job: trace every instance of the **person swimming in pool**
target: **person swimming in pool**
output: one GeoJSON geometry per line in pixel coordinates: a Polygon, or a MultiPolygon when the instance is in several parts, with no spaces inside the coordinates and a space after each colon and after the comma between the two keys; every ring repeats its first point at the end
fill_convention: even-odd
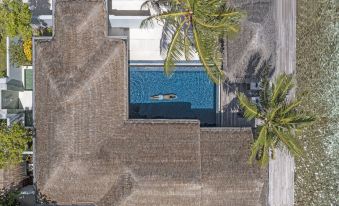
{"type": "Polygon", "coordinates": [[[152,100],[160,100],[158,101],[163,100],[172,100],[177,98],[177,95],[175,94],[160,94],[158,95],[154,95],[150,97],[152,100]]]}

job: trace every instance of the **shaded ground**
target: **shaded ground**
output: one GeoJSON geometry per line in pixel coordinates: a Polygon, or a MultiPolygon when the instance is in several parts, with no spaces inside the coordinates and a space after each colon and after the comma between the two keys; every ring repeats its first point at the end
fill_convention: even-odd
{"type": "Polygon", "coordinates": [[[52,14],[51,5],[51,0],[29,0],[28,3],[29,1],[30,8],[32,12],[32,16],[46,15],[50,15],[52,14]]]}
{"type": "Polygon", "coordinates": [[[240,1],[230,1],[231,5],[235,6],[244,10],[247,12],[247,16],[242,26],[241,32],[235,37],[227,39],[225,43],[224,69],[227,79],[226,81],[222,86],[220,101],[221,107],[221,125],[229,127],[244,126],[252,126],[252,122],[248,122],[243,116],[238,106],[235,94],[237,90],[246,93],[250,96],[258,96],[255,91],[251,91],[248,84],[251,82],[257,82],[265,62],[269,63],[274,71],[275,67],[276,59],[276,43],[275,22],[276,8],[273,0],[242,0],[240,1]]]}
{"type": "Polygon", "coordinates": [[[247,15],[242,25],[242,29],[236,37],[228,38],[225,44],[224,69],[229,82],[240,81],[244,81],[244,79],[251,79],[258,72],[265,61],[270,61],[272,65],[275,65],[276,53],[276,24],[275,20],[276,10],[275,4],[273,0],[244,0],[238,1],[230,1],[231,4],[245,11],[247,15]]]}

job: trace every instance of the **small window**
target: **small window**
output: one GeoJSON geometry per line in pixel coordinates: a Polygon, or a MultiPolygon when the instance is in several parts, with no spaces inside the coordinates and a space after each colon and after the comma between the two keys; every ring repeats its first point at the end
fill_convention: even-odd
{"type": "Polygon", "coordinates": [[[25,85],[25,90],[33,90],[33,70],[31,69],[25,69],[25,83],[24,81],[25,85]]]}

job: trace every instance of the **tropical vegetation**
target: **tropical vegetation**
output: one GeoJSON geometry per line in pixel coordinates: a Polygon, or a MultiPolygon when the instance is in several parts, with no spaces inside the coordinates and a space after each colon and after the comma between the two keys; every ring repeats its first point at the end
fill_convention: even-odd
{"type": "Polygon", "coordinates": [[[6,53],[6,38],[7,36],[11,37],[15,37],[19,38],[23,42],[27,41],[32,38],[32,28],[30,24],[32,15],[28,5],[21,0],[3,0],[0,4],[0,70],[4,70],[6,63],[5,59],[6,53]]]}
{"type": "Polygon", "coordinates": [[[16,165],[22,162],[23,158],[22,154],[27,148],[28,150],[28,145],[32,140],[30,132],[23,126],[21,124],[15,123],[9,127],[8,128],[6,122],[1,122],[0,125],[0,169],[4,168],[11,165],[16,165]]]}
{"type": "MultiPolygon", "coordinates": [[[[25,51],[28,52],[27,49],[29,49],[31,50],[31,46],[30,48],[28,48],[24,46],[26,42],[29,42],[29,41],[24,42],[20,40],[16,42],[12,41],[10,42],[10,46],[11,62],[18,66],[25,65],[30,65],[32,56],[31,55],[31,51],[30,50],[26,55],[25,51]],[[30,55],[30,56],[26,56],[29,55],[30,55]]],[[[30,42],[31,43],[31,40],[30,42]]]]}
{"type": "Polygon", "coordinates": [[[0,206],[20,206],[20,202],[18,201],[20,193],[17,186],[11,185],[8,187],[0,189],[0,206]]]}
{"type": "Polygon", "coordinates": [[[32,62],[32,40],[30,39],[23,42],[23,49],[26,59],[30,62],[32,62]]]}
{"type": "Polygon", "coordinates": [[[163,26],[162,38],[160,43],[161,53],[165,56],[164,65],[164,71],[166,75],[171,75],[176,62],[184,59],[191,60],[196,52],[198,54],[200,61],[203,65],[210,79],[216,83],[220,83],[225,76],[222,70],[222,41],[225,36],[231,37],[238,33],[240,28],[240,22],[244,14],[241,12],[227,6],[226,1],[216,0],[148,0],[142,6],[150,8],[155,14],[141,22],[141,28],[153,27],[155,21],[163,26]]]}
{"type": "Polygon", "coordinates": [[[296,134],[307,125],[315,120],[314,117],[300,110],[298,107],[302,102],[297,99],[293,99],[288,96],[291,92],[294,86],[292,75],[280,74],[274,83],[270,82],[267,76],[263,77],[260,83],[261,90],[260,92],[259,103],[254,103],[243,93],[239,93],[238,96],[239,103],[244,112],[244,116],[249,120],[255,119],[258,123],[257,132],[257,136],[252,146],[249,160],[251,163],[255,159],[259,160],[260,166],[266,166],[270,158],[274,158],[275,154],[275,149],[284,145],[290,153],[296,156],[302,156],[303,150],[296,137],[296,134]]]}

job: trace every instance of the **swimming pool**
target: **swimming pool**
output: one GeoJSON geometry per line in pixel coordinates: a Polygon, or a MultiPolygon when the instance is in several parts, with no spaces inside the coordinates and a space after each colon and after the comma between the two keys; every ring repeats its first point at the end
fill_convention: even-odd
{"type": "Polygon", "coordinates": [[[176,68],[175,71],[171,77],[165,77],[162,66],[130,66],[129,73],[129,90],[130,112],[130,118],[160,119],[199,119],[202,125],[214,125],[216,121],[216,86],[208,77],[202,67],[198,66],[181,66],[176,68]],[[176,99],[168,100],[151,100],[152,95],[176,94],[176,99]]]}

